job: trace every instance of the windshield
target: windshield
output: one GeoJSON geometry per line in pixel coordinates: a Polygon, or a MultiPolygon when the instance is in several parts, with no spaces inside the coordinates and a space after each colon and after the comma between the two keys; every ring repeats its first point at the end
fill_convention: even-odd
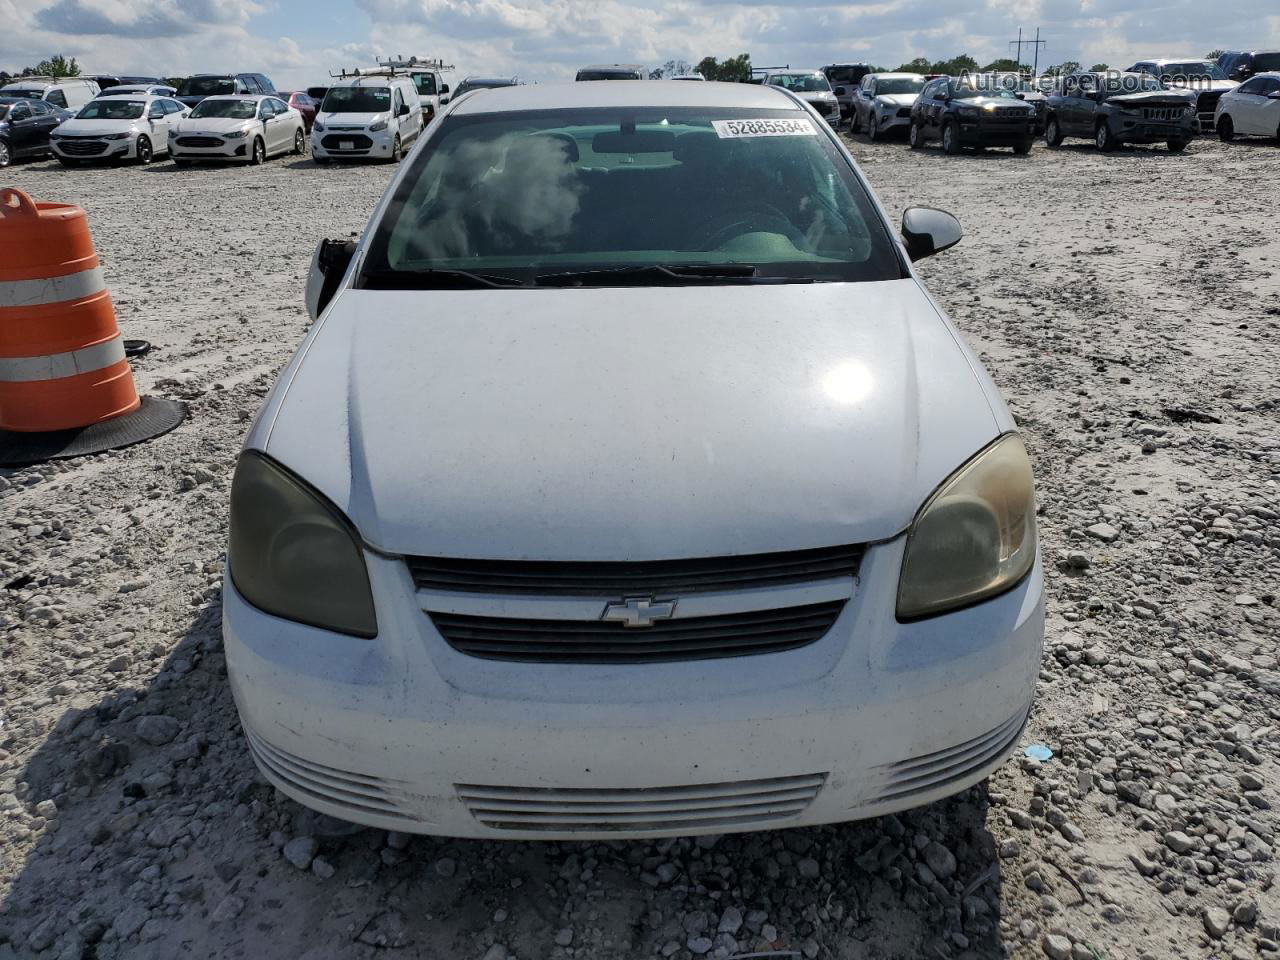
{"type": "Polygon", "coordinates": [[[776,74],[771,77],[768,83],[796,92],[830,92],[831,86],[825,75],[819,73],[805,74],[776,74]]]}
{"type": "Polygon", "coordinates": [[[638,73],[631,71],[603,70],[584,70],[577,71],[576,80],[581,81],[616,80],[627,80],[640,79],[638,73]]]}
{"type": "Polygon", "coordinates": [[[390,87],[334,87],[327,92],[322,107],[323,112],[338,113],[379,113],[389,111],[391,103],[390,87]]]}
{"type": "MultiPolygon", "coordinates": [[[[1160,80],[1148,74],[1122,74],[1118,76],[1107,76],[1104,81],[1104,92],[1106,97],[1143,92],[1156,91],[1166,89],[1160,80]]],[[[1082,81],[1082,86],[1089,87],[1082,81]]]]}
{"type": "Polygon", "coordinates": [[[414,74],[413,77],[417,91],[420,95],[433,96],[437,93],[435,77],[433,74],[426,73],[424,74],[414,74]]]}
{"type": "Polygon", "coordinates": [[[853,67],[832,67],[825,70],[826,75],[831,83],[840,84],[856,84],[867,71],[865,67],[860,69],[853,67]]]}
{"type": "Polygon", "coordinates": [[[202,76],[189,78],[183,81],[178,90],[178,96],[206,96],[236,93],[234,79],[223,77],[202,76]]]}
{"type": "Polygon", "coordinates": [[[252,119],[256,116],[257,104],[254,100],[230,99],[220,100],[208,99],[203,101],[195,107],[190,115],[193,119],[204,118],[252,119]]]}
{"type": "Polygon", "coordinates": [[[982,97],[1014,100],[1018,99],[1013,92],[997,84],[982,83],[977,85],[958,84],[953,87],[952,94],[954,99],[962,100],[982,97]]]}
{"type": "Polygon", "coordinates": [[[43,91],[34,89],[4,89],[4,96],[23,99],[41,100],[43,97],[43,91]]]}
{"type": "Polygon", "coordinates": [[[1280,53],[1256,54],[1251,66],[1254,72],[1267,72],[1280,71],[1280,53]]]}
{"type": "Polygon", "coordinates": [[[130,120],[142,118],[145,105],[143,101],[123,100],[92,100],[78,112],[75,119],[116,120],[130,120]]]}
{"type": "Polygon", "coordinates": [[[450,116],[414,162],[375,229],[363,281],[366,286],[429,286],[440,281],[440,271],[465,271],[522,283],[547,283],[552,275],[598,271],[649,272],[671,283],[673,268],[774,278],[853,281],[896,279],[903,275],[891,239],[860,181],[830,138],[799,111],[629,107],[450,116]]]}
{"type": "Polygon", "coordinates": [[[1172,63],[1165,64],[1160,67],[1161,76],[1179,81],[1186,79],[1197,79],[1226,80],[1226,76],[1216,64],[1210,61],[1190,61],[1192,62],[1172,63]]]}
{"type": "Polygon", "coordinates": [[[903,95],[918,94],[924,86],[924,81],[920,79],[908,78],[894,78],[892,79],[884,79],[876,81],[875,90],[875,95],[903,95]]]}

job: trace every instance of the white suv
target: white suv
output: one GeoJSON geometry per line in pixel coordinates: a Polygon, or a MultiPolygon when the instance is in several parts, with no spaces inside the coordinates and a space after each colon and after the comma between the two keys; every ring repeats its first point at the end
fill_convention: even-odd
{"type": "Polygon", "coordinates": [[[417,86],[409,76],[371,73],[338,80],[329,88],[317,112],[312,129],[312,156],[317,165],[336,159],[378,159],[397,163],[425,127],[417,86]]]}
{"type": "Polygon", "coordinates": [[[13,97],[35,100],[42,100],[51,106],[75,111],[98,95],[102,91],[95,81],[73,78],[58,78],[43,76],[35,76],[17,79],[0,88],[0,96],[13,97]]]}

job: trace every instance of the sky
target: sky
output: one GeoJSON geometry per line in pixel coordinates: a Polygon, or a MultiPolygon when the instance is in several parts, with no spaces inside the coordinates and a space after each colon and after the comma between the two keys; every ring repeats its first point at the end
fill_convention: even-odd
{"type": "Polygon", "coordinates": [[[371,64],[379,56],[439,57],[456,66],[455,79],[471,74],[512,75],[541,82],[570,79],[578,66],[604,62],[638,63],[651,68],[676,58],[695,63],[707,54],[721,59],[747,52],[756,65],[820,66],[831,62],[866,61],[892,68],[919,55],[938,61],[966,52],[982,62],[1009,55],[1020,26],[1027,37],[1041,30],[1040,66],[1071,60],[1125,67],[1139,58],[1201,56],[1213,49],[1280,49],[1280,9],[1274,0],[939,0],[433,0],[0,0],[0,68],[12,71],[59,53],[77,58],[85,73],[135,73],[177,76],[198,72],[264,72],[282,89],[324,83],[330,70],[371,64]]]}

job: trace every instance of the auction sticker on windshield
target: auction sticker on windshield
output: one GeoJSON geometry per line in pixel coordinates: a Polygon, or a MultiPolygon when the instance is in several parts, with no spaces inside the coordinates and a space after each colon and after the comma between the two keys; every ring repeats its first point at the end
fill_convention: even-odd
{"type": "Polygon", "coordinates": [[[763,119],[759,120],[717,120],[711,122],[713,127],[720,139],[733,138],[776,136],[816,135],[816,130],[808,119],[763,119]]]}

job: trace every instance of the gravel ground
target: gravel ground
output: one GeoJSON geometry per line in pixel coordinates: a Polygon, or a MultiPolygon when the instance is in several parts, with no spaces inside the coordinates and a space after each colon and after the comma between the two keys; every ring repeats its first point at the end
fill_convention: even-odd
{"type": "Polygon", "coordinates": [[[856,139],[853,149],[893,215],[912,201],[955,211],[968,232],[961,246],[922,265],[932,289],[988,364],[1025,431],[1037,465],[1049,602],[1045,663],[1026,743],[1051,747],[1051,760],[1014,759],[980,788],[912,814],[835,827],[648,843],[487,843],[354,831],[304,811],[258,779],[237,726],[220,655],[219,592],[231,468],[246,424],[306,327],[301,286],[315,241],[359,230],[391,173],[388,167],[318,169],[292,157],[254,169],[64,169],[42,161],[6,170],[4,180],[42,198],[86,207],[126,336],[153,340],[157,350],[134,365],[142,390],[189,401],[190,421],[161,440],[97,458],[0,474],[0,958],[457,958],[468,960],[730,956],[851,958],[1047,956],[1056,959],[1277,956],[1280,894],[1274,884],[1280,692],[1275,591],[1280,578],[1280,238],[1275,145],[1198,143],[1182,156],[1141,148],[1104,156],[1082,147],[954,158],[856,139]]]}

